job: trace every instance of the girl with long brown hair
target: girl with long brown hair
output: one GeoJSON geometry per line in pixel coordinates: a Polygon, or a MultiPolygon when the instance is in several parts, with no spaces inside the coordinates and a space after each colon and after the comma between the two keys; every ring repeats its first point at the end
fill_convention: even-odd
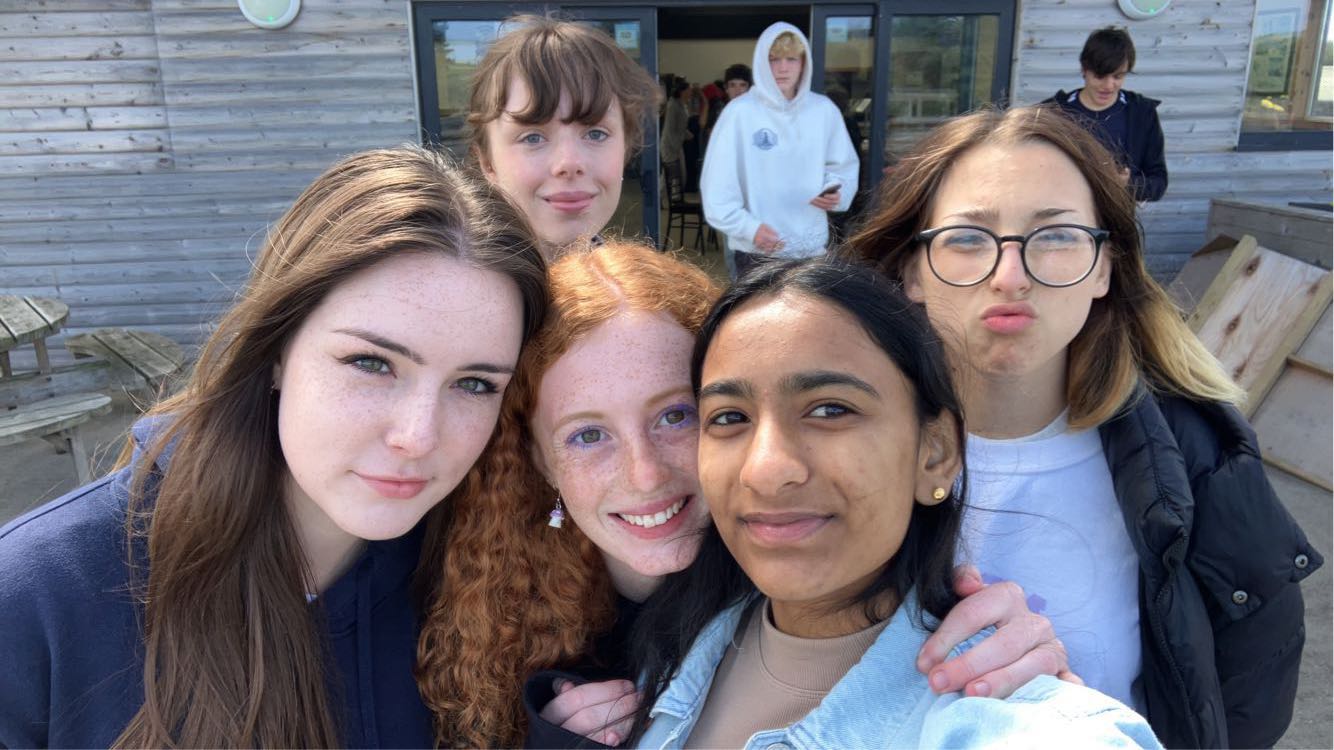
{"type": "Polygon", "coordinates": [[[971,498],[964,515],[962,557],[977,564],[984,577],[1021,583],[1070,650],[1072,668],[1094,687],[1142,711],[1163,743],[1172,747],[1273,746],[1290,721],[1303,642],[1303,601],[1298,583],[1322,563],[1265,478],[1254,433],[1234,406],[1243,394],[1184,323],[1181,314],[1146,270],[1133,197],[1118,176],[1116,162],[1096,139],[1053,107],[1027,107],[962,115],[932,132],[902,159],[850,246],[854,253],[875,262],[922,305],[949,345],[967,419],[971,498]]]}
{"type": "Polygon", "coordinates": [[[133,453],[116,472],[7,524],[0,534],[0,746],[230,747],[421,746],[431,742],[430,718],[411,677],[419,609],[410,589],[427,526],[439,526],[450,494],[486,446],[523,341],[539,324],[546,305],[545,266],[522,216],[499,197],[430,151],[406,147],[355,154],[318,177],[270,232],[247,287],[207,341],[186,387],[134,426],[133,453]]]}

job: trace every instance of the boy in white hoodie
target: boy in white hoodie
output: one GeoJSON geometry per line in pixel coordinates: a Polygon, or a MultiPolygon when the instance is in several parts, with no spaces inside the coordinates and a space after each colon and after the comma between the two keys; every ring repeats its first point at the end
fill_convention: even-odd
{"type": "Polygon", "coordinates": [[[701,192],[706,222],[727,236],[728,249],[736,253],[737,276],[745,272],[757,254],[785,257],[808,257],[824,253],[829,238],[827,212],[848,210],[857,186],[859,161],[839,110],[828,98],[810,90],[811,58],[807,39],[795,26],[781,22],[769,26],[758,40],[753,57],[754,84],[749,92],[728,103],[713,130],[701,177],[701,192]]]}

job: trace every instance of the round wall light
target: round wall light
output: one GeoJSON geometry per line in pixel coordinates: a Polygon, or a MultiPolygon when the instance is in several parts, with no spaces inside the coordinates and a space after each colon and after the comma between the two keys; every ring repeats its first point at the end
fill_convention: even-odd
{"type": "Polygon", "coordinates": [[[266,29],[276,29],[285,27],[292,22],[299,13],[301,0],[238,0],[239,7],[246,19],[255,26],[266,29]]]}
{"type": "Polygon", "coordinates": [[[1128,17],[1137,20],[1143,20],[1156,17],[1166,11],[1171,4],[1172,0],[1118,0],[1119,9],[1128,17]]]}

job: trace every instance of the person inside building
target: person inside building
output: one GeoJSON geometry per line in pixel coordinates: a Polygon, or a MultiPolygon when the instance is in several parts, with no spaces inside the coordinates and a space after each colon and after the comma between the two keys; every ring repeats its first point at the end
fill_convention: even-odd
{"type": "Polygon", "coordinates": [[[1089,34],[1079,57],[1084,86],[1070,92],[1060,91],[1043,103],[1056,104],[1088,129],[1117,159],[1119,180],[1131,190],[1136,202],[1156,201],[1162,198],[1168,186],[1168,173],[1164,155],[1164,136],[1157,111],[1160,101],[1123,88],[1126,76],[1133,71],[1136,59],[1135,44],[1126,30],[1109,26],[1089,34]]]}
{"type": "Polygon", "coordinates": [[[1304,639],[1305,608],[1299,583],[1323,563],[1267,480],[1255,434],[1236,407],[1245,394],[1184,322],[1178,308],[1147,272],[1135,205],[1111,155],[1087,131],[1049,105],[974,112],[943,123],[905,156],[849,244],[851,253],[874,262],[924,308],[953,352],[968,427],[969,505],[964,514],[962,557],[978,566],[985,581],[1015,581],[1029,594],[1031,607],[1050,618],[1085,683],[1139,710],[1168,747],[1271,747],[1281,738],[1292,716],[1304,639]]]}
{"type": "Polygon", "coordinates": [[[857,189],[859,160],[839,110],[828,98],[810,90],[812,67],[808,41],[796,27],[781,21],[766,28],[757,43],[753,59],[755,83],[748,93],[728,103],[714,128],[713,143],[706,156],[701,183],[701,195],[706,221],[725,236],[739,276],[759,257],[808,257],[825,253],[829,237],[829,212],[847,210],[857,189]]]}

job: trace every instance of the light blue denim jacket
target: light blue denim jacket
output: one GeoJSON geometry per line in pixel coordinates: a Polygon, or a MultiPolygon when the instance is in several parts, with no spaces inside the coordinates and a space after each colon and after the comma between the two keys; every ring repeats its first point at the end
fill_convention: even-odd
{"type": "MultiPolygon", "coordinates": [[[[936,696],[914,664],[919,650],[929,635],[917,622],[918,601],[912,591],[865,655],[834,687],[817,708],[788,728],[756,732],[745,746],[759,750],[811,750],[831,748],[1061,748],[1077,747],[1162,748],[1146,721],[1129,708],[1102,693],[1045,676],[1031,680],[1006,700],[964,697],[959,692],[936,696]]],[[[716,669],[732,639],[747,603],[739,604],[721,613],[700,634],[674,678],[649,712],[652,722],[637,747],[669,750],[683,747],[704,707],[716,669]]],[[[985,632],[960,645],[951,655],[957,655],[981,640],[985,632]]]]}

